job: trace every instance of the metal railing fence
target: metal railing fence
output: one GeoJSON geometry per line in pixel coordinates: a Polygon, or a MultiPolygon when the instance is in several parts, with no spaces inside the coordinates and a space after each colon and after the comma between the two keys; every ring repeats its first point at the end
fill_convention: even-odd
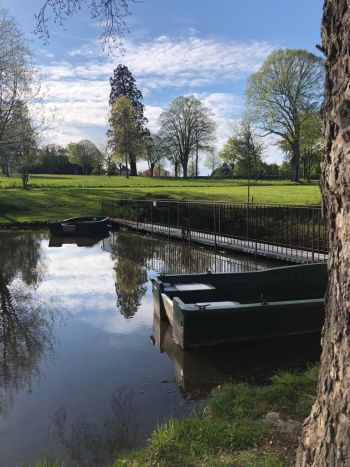
{"type": "Polygon", "coordinates": [[[140,230],[177,237],[211,245],[222,247],[235,245],[246,252],[255,248],[257,255],[264,251],[267,255],[280,257],[287,256],[304,258],[303,262],[324,260],[328,250],[328,238],[326,222],[323,215],[321,206],[311,205],[289,205],[195,201],[155,200],[140,200],[124,199],[118,200],[102,199],[102,213],[115,221],[140,230]]]}

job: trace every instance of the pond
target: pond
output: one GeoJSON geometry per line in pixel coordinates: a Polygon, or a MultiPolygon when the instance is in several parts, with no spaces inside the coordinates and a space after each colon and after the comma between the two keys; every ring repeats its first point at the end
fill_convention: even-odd
{"type": "Polygon", "coordinates": [[[226,348],[182,352],[173,341],[167,324],[154,319],[150,279],[160,272],[173,273],[243,271],[279,266],[276,262],[208,250],[183,242],[177,242],[125,232],[116,232],[99,241],[87,239],[50,239],[47,232],[0,232],[0,466],[31,465],[46,455],[57,456],[71,466],[106,466],[123,449],[142,447],[151,430],[171,416],[177,417],[199,409],[201,403],[215,386],[230,381],[250,381],[260,385],[268,383],[270,376],[279,369],[301,369],[319,357],[319,338],[226,348]]]}

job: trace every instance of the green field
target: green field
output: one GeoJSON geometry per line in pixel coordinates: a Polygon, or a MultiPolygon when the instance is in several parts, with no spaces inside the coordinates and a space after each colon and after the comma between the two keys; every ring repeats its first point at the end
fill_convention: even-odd
{"type": "MultiPolygon", "coordinates": [[[[247,198],[247,180],[179,179],[153,179],[141,177],[134,177],[127,179],[123,177],[56,175],[31,175],[29,190],[22,190],[20,177],[0,177],[0,225],[5,227],[11,225],[31,223],[42,223],[48,220],[59,219],[72,216],[100,214],[100,202],[102,198],[160,198],[213,200],[239,202],[245,202],[247,198]]],[[[317,182],[307,183],[308,182],[296,183],[289,181],[260,181],[251,183],[251,195],[255,203],[317,204],[321,202],[320,191],[317,182]]]]}

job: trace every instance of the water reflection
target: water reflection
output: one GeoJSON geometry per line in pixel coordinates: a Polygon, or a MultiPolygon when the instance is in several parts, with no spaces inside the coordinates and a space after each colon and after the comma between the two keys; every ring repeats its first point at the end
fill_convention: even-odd
{"type": "Polygon", "coordinates": [[[134,393],[126,388],[121,387],[114,390],[110,399],[110,417],[105,420],[100,429],[95,423],[87,422],[83,415],[76,421],[69,423],[69,415],[66,407],[60,407],[54,415],[52,420],[56,435],[66,450],[69,458],[74,466],[96,466],[96,467],[109,465],[117,456],[121,451],[129,449],[137,443],[140,435],[138,420],[139,408],[134,404],[134,393]]]}
{"type": "Polygon", "coordinates": [[[1,233],[0,293],[0,412],[6,412],[13,403],[15,393],[23,389],[31,391],[32,379],[40,377],[40,363],[52,346],[52,330],[53,316],[47,309],[44,302],[40,301],[36,295],[35,290],[41,282],[45,269],[45,264],[41,256],[40,239],[27,234],[7,235],[1,233]]]}
{"type": "Polygon", "coordinates": [[[114,268],[116,279],[115,285],[117,297],[117,305],[122,315],[127,319],[133,317],[141,303],[141,299],[147,290],[146,283],[148,279],[146,265],[146,258],[147,254],[144,249],[145,245],[144,242],[136,241],[126,234],[114,235],[111,244],[111,254],[115,263],[114,268]]]}
{"type": "Polygon", "coordinates": [[[49,247],[61,247],[64,245],[75,245],[79,247],[91,247],[95,245],[102,240],[109,238],[108,232],[103,234],[90,236],[60,236],[50,235],[49,247]]]}
{"type": "Polygon", "coordinates": [[[245,256],[238,256],[231,258],[222,252],[211,251],[192,245],[187,242],[169,241],[149,236],[133,234],[129,232],[115,232],[107,239],[103,241],[102,248],[106,251],[110,252],[113,259],[116,278],[115,285],[117,297],[117,307],[125,318],[132,318],[136,313],[147,288],[146,284],[148,279],[147,271],[155,271],[159,273],[175,274],[211,271],[216,272],[231,272],[256,270],[264,268],[271,264],[278,265],[267,260],[257,262],[252,258],[245,256]]]}
{"type": "Polygon", "coordinates": [[[229,382],[247,381],[253,384],[267,384],[275,373],[281,370],[300,370],[306,368],[307,364],[318,359],[320,354],[320,336],[310,336],[280,341],[244,344],[246,345],[214,347],[184,351],[173,341],[170,323],[160,320],[157,314],[153,315],[153,334],[151,338],[154,344],[161,353],[165,352],[173,364],[174,378],[181,390],[184,397],[196,400],[206,398],[216,386],[229,382]]]}
{"type": "MultiPolygon", "coordinates": [[[[216,272],[229,272],[252,271],[266,268],[267,267],[277,267],[279,263],[268,259],[260,259],[257,262],[253,257],[244,255],[236,254],[231,257],[224,252],[215,250],[205,249],[189,242],[171,241],[144,235],[130,234],[130,232],[117,232],[111,234],[110,240],[103,243],[103,249],[112,253],[113,257],[117,259],[122,258],[127,262],[128,260],[138,263],[139,267],[165,274],[183,274],[209,271],[216,272]]],[[[140,277],[139,271],[134,277],[140,277]]],[[[128,279],[133,280],[133,274],[128,279]]],[[[119,277],[123,277],[122,270],[119,277]]],[[[127,273],[131,272],[126,269],[127,273]]]]}
{"type": "Polygon", "coordinates": [[[253,270],[277,265],[271,261],[257,260],[246,256],[228,255],[187,244],[122,232],[115,233],[88,248],[78,247],[81,241],[60,239],[61,247],[49,248],[49,238],[38,232],[0,233],[0,466],[32,465],[46,454],[62,459],[66,465],[106,465],[121,449],[140,446],[156,426],[168,417],[186,415],[197,403],[192,401],[205,397],[214,386],[228,380],[251,379],[265,383],[273,370],[284,365],[294,367],[313,360],[312,350],[296,346],[293,352],[297,358],[288,360],[282,346],[264,353],[261,348],[227,351],[181,352],[172,340],[165,323],[154,323],[153,336],[161,352],[152,346],[149,337],[152,332],[153,306],[150,278],[161,272],[176,273],[204,272],[207,268],[217,272],[253,270]],[[68,317],[63,324],[58,309],[68,317]]]}

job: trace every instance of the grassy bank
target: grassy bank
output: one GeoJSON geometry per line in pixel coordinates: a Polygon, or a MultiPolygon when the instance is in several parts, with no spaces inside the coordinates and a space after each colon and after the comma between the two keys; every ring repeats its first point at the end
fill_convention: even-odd
{"type": "MultiPolygon", "coordinates": [[[[0,226],[6,227],[10,225],[32,223],[41,223],[51,220],[82,215],[92,215],[100,213],[100,201],[102,197],[115,198],[141,198],[148,197],[180,199],[200,199],[239,202],[245,202],[247,198],[247,180],[228,180],[194,179],[183,180],[167,179],[153,179],[141,177],[135,177],[127,179],[123,177],[46,175],[31,175],[29,190],[22,190],[21,181],[19,177],[0,177],[0,226]]],[[[321,200],[320,193],[317,183],[295,183],[288,181],[261,181],[252,183],[251,195],[256,203],[315,204],[319,204],[321,200]]]]}
{"type": "Polygon", "coordinates": [[[177,420],[171,420],[154,431],[151,435],[146,448],[138,452],[129,454],[116,460],[112,467],[131,466],[152,466],[167,467],[183,465],[197,467],[206,465],[211,466],[276,467],[292,465],[296,448],[299,425],[296,421],[302,421],[309,413],[315,396],[318,367],[314,366],[301,375],[283,373],[274,377],[271,385],[264,387],[255,387],[244,384],[228,385],[217,389],[209,400],[202,417],[188,417],[177,420]],[[282,418],[294,420],[286,422],[285,429],[281,426],[277,427],[264,419],[264,415],[269,412],[278,412],[282,418]],[[288,431],[288,426],[297,427],[288,431]]]}
{"type": "MultiPolygon", "coordinates": [[[[115,460],[111,467],[174,467],[183,466],[200,467],[204,466],[217,467],[285,467],[293,465],[298,433],[302,422],[309,413],[316,393],[318,366],[313,366],[301,375],[285,372],[273,377],[272,384],[264,387],[257,387],[244,384],[233,384],[217,388],[207,402],[201,416],[199,415],[170,420],[152,432],[145,448],[141,451],[126,453],[115,460]],[[279,425],[265,415],[278,412],[279,425]]],[[[60,460],[47,460],[37,463],[35,467],[64,467],[60,460]]]]}

